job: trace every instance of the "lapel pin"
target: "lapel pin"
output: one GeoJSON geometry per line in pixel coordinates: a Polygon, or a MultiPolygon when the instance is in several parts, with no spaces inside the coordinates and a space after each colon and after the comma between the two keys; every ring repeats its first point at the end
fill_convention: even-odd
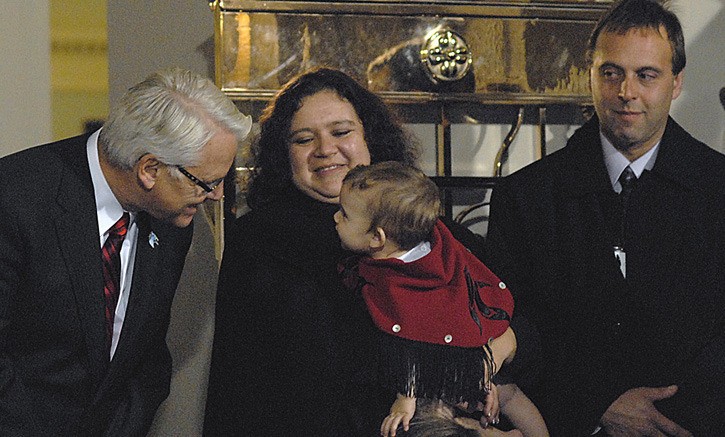
{"type": "Polygon", "coordinates": [[[154,232],[150,232],[148,240],[149,244],[152,248],[156,248],[159,244],[159,240],[155,233],[154,232]]]}

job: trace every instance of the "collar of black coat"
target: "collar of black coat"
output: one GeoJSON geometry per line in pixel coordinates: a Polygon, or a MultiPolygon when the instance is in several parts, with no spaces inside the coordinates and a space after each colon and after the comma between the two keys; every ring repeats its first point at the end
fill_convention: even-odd
{"type": "MultiPolygon", "coordinates": [[[[576,197],[595,192],[608,192],[612,190],[608,178],[599,135],[599,120],[595,114],[591,119],[575,132],[562,150],[551,155],[553,157],[561,153],[560,166],[555,170],[561,174],[561,187],[565,194],[576,197]]],[[[704,144],[696,140],[690,135],[670,117],[660,144],[660,149],[652,173],[657,176],[693,191],[698,185],[697,180],[704,175],[709,173],[707,157],[712,151],[704,144]]]]}

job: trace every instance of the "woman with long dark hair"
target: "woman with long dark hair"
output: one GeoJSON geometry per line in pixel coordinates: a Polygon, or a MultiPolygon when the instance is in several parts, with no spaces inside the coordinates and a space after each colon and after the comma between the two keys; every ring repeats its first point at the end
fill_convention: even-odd
{"type": "Polygon", "coordinates": [[[375,436],[394,394],[385,393],[374,383],[374,330],[361,299],[344,289],[336,270],[338,262],[347,255],[341,247],[333,219],[344,175],[356,165],[392,160],[412,164],[416,157],[414,144],[380,98],[342,72],[324,67],[299,75],[282,88],[260,118],[260,137],[251,150],[250,159],[253,170],[245,184],[250,211],[237,220],[228,238],[219,278],[215,331],[204,432],[208,436],[375,436]]]}

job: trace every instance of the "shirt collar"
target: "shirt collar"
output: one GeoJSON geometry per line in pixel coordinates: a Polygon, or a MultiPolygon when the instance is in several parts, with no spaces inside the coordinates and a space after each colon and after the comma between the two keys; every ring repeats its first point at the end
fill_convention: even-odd
{"type": "Polygon", "coordinates": [[[616,149],[608,139],[600,132],[600,136],[604,159],[611,185],[616,190],[620,189],[618,179],[624,169],[629,165],[639,179],[644,170],[651,170],[654,166],[659,149],[660,141],[646,153],[635,161],[631,162],[620,152],[616,149]]]}
{"type": "Polygon", "coordinates": [[[405,263],[409,263],[417,260],[422,258],[428,254],[431,250],[431,246],[430,242],[426,241],[422,241],[417,245],[413,248],[404,254],[396,258],[401,260],[405,263]]]}
{"type": "MultiPolygon", "coordinates": [[[[103,235],[120,219],[124,212],[123,208],[114,195],[104,175],[100,166],[98,147],[98,143],[99,129],[90,136],[87,141],[87,157],[94,189],[99,230],[99,235],[103,235]]],[[[131,213],[129,225],[134,222],[135,214],[131,213]]]]}

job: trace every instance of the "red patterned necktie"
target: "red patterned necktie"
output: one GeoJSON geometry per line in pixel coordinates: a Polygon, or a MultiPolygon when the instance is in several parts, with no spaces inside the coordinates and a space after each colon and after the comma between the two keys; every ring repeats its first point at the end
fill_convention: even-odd
{"type": "Polygon", "coordinates": [[[111,346],[113,335],[113,329],[116,305],[118,300],[120,288],[120,251],[123,240],[128,230],[129,215],[126,211],[121,218],[110,228],[109,234],[102,248],[105,308],[106,329],[107,333],[106,338],[109,351],[111,346]]]}

